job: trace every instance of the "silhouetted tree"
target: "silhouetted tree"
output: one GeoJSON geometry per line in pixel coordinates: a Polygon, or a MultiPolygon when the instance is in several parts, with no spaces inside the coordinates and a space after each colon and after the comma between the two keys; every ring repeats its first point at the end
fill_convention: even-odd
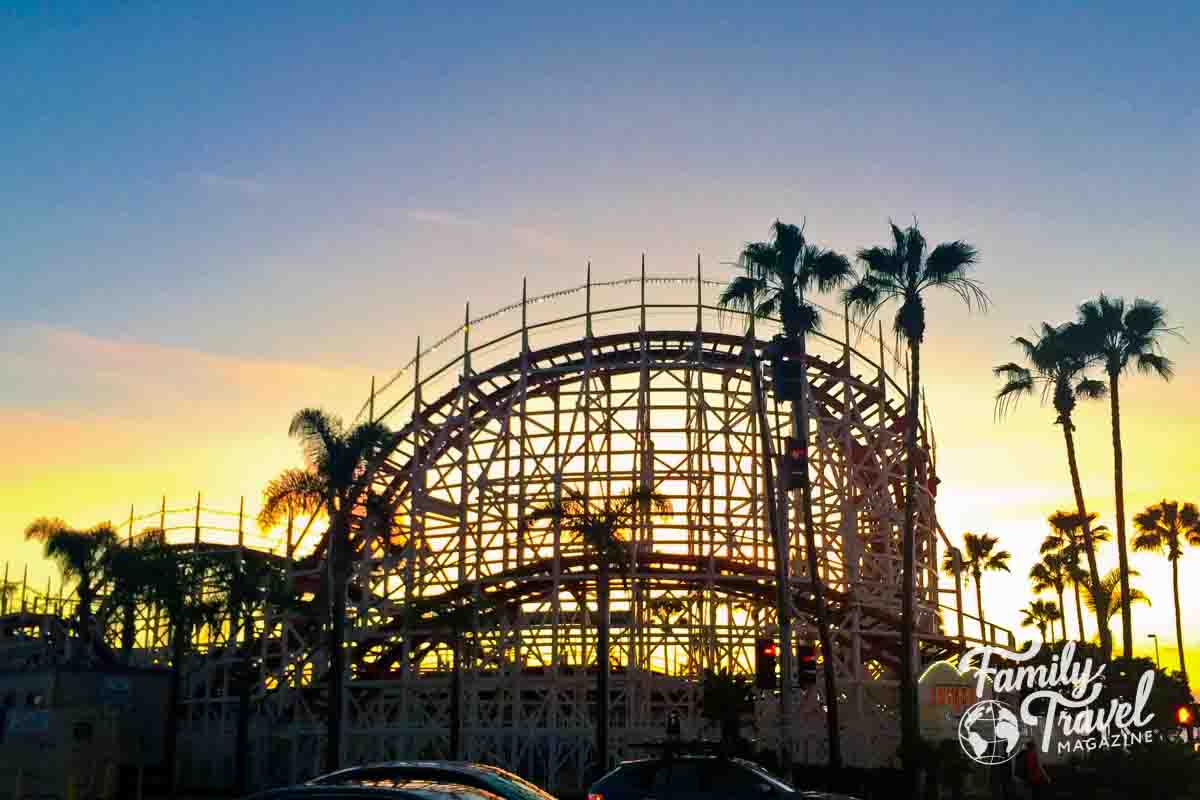
{"type": "Polygon", "coordinates": [[[609,643],[610,619],[610,583],[611,567],[626,564],[628,557],[626,534],[631,536],[641,522],[653,516],[668,516],[672,511],[670,503],[663,495],[645,488],[632,488],[617,497],[594,501],[576,489],[564,488],[562,500],[535,508],[528,518],[530,524],[545,520],[556,521],[567,540],[581,544],[586,552],[597,563],[597,701],[598,707],[596,740],[598,765],[601,770],[608,769],[609,753],[608,740],[610,647],[609,643]]]}
{"type": "MultiPolygon", "coordinates": [[[[996,396],[996,414],[1001,418],[1025,395],[1040,391],[1042,403],[1050,402],[1056,413],[1054,424],[1061,425],[1076,508],[1075,519],[1079,522],[1088,568],[1087,575],[1097,581],[1099,576],[1091,524],[1094,516],[1087,512],[1077,460],[1073,416],[1078,400],[1102,398],[1107,391],[1104,383],[1089,377],[1086,373],[1091,359],[1081,327],[1070,323],[1055,327],[1043,322],[1037,338],[1015,337],[1014,342],[1022,352],[1026,366],[1012,362],[995,367],[993,373],[1006,381],[996,396]]],[[[1102,628],[1102,642],[1106,652],[1111,653],[1111,636],[1102,628]]]]}
{"type": "MultiPolygon", "coordinates": [[[[773,224],[771,241],[746,244],[738,262],[744,273],[732,279],[719,298],[720,306],[744,310],[753,317],[767,319],[778,315],[783,325],[783,342],[789,350],[799,354],[804,377],[799,393],[792,402],[795,430],[807,448],[810,431],[808,403],[806,337],[820,328],[820,311],[806,299],[806,293],[832,291],[854,278],[851,266],[844,256],[808,243],[801,228],[777,221],[773,224]]],[[[819,570],[812,505],[811,479],[806,468],[801,475],[800,493],[807,565],[812,588],[818,633],[823,655],[823,674],[827,698],[827,731],[830,747],[830,767],[841,767],[840,728],[832,644],[824,588],[819,570]]],[[[781,644],[791,652],[791,608],[784,585],[778,593],[777,610],[781,644]]],[[[786,559],[787,543],[779,541],[779,532],[773,531],[776,558],[786,559]]],[[[783,695],[785,706],[791,676],[785,674],[783,695]]]]}
{"type": "Polygon", "coordinates": [[[1182,625],[1179,584],[1179,562],[1184,554],[1184,545],[1200,546],[1200,509],[1193,503],[1182,503],[1164,500],[1158,504],[1150,506],[1134,516],[1134,525],[1138,533],[1133,542],[1134,549],[1138,551],[1157,552],[1165,556],[1171,564],[1175,622],[1181,674],[1184,684],[1188,684],[1182,625]]]}
{"type": "MultiPolygon", "coordinates": [[[[901,689],[902,751],[912,753],[919,740],[917,697],[913,659],[915,626],[915,502],[917,461],[920,457],[917,435],[921,381],[921,348],[926,332],[926,294],[938,290],[950,290],[971,308],[987,309],[988,297],[968,272],[977,262],[977,249],[961,240],[940,244],[927,253],[926,241],[915,223],[905,231],[891,224],[892,247],[879,246],[860,250],[857,255],[865,270],[860,281],[846,292],[845,303],[868,321],[892,300],[899,305],[893,324],[894,330],[908,345],[911,364],[910,382],[906,389],[904,510],[902,553],[901,689]]],[[[906,766],[908,794],[914,794],[916,782],[915,769],[906,766]]]]}
{"type": "MultiPolygon", "coordinates": [[[[982,579],[985,571],[1010,571],[1008,564],[1011,554],[1005,550],[996,550],[999,539],[987,533],[977,535],[966,531],[963,535],[964,546],[961,552],[961,568],[975,584],[977,604],[983,638],[986,640],[986,622],[982,600],[982,579]]],[[[952,555],[949,553],[944,557],[943,570],[950,574],[954,574],[955,566],[952,555]]]]}
{"type": "Polygon", "coordinates": [[[44,556],[56,563],[64,580],[74,581],[76,585],[77,607],[77,629],[86,659],[92,658],[95,634],[93,608],[104,580],[104,564],[108,551],[117,545],[117,537],[111,525],[105,523],[86,530],[74,530],[61,519],[43,517],[32,522],[25,528],[25,539],[42,543],[44,556]]]}
{"type": "Polygon", "coordinates": [[[1169,380],[1173,374],[1172,362],[1161,353],[1160,336],[1170,331],[1166,324],[1166,312],[1158,303],[1137,298],[1128,308],[1123,300],[1101,294],[1099,298],[1082,304],[1079,309],[1079,326],[1084,339],[1083,349],[1099,361],[1108,376],[1114,468],[1117,542],[1121,596],[1123,643],[1122,653],[1125,658],[1132,658],[1133,637],[1130,606],[1133,599],[1130,590],[1125,516],[1123,455],[1120,425],[1120,378],[1130,367],[1169,380]]]}
{"type": "Polygon", "coordinates": [[[380,422],[366,422],[347,428],[338,417],[320,409],[306,408],[294,415],[288,433],[301,441],[309,470],[317,476],[324,491],[322,504],[329,521],[326,543],[328,600],[329,700],[326,723],[326,768],[331,771],[340,767],[344,704],[345,652],[345,623],[347,588],[351,566],[350,537],[354,510],[366,491],[361,483],[368,459],[391,440],[392,433],[380,422]]]}

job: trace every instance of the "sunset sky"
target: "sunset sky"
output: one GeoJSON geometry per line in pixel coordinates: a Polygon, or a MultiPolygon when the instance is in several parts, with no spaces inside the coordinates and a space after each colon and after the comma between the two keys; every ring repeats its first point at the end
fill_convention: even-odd
{"type": "MultiPolygon", "coordinates": [[[[995,303],[987,316],[970,315],[950,296],[933,299],[924,365],[941,466],[940,516],[947,532],[992,531],[1014,555],[1012,575],[986,578],[991,618],[1015,627],[1047,513],[1072,502],[1060,432],[1033,399],[1002,423],[993,421],[994,365],[1017,357],[1010,339],[1044,320],[1061,323],[1098,292],[1162,300],[1183,337],[1164,342],[1179,371],[1172,383],[1134,375],[1123,386],[1128,513],[1165,498],[1200,502],[1200,225],[1199,11],[1195,4],[1090,4],[1088,13],[1026,5],[862,10],[852,15],[786,5],[705,10],[681,4],[570,9],[558,4],[397,11],[393,4],[292,4],[199,12],[127,1],[48,12],[32,2],[0,11],[0,530],[0,556],[42,581],[52,572],[21,533],[34,516],[59,515],[81,526],[168,504],[255,505],[264,482],[301,455],[285,429],[294,409],[317,404],[353,417],[375,376],[387,376],[411,356],[416,337],[437,338],[460,322],[466,299],[480,312],[518,300],[522,275],[537,293],[579,284],[589,259],[599,280],[634,275],[642,252],[652,274],[690,274],[699,252],[708,278],[723,278],[744,242],[765,237],[774,218],[802,221],[814,241],[847,253],[885,240],[889,217],[904,225],[916,216],[930,241],[963,238],[980,248],[979,276],[995,303]]],[[[1080,459],[1089,506],[1114,525],[1107,403],[1078,413],[1080,459]]],[[[1134,611],[1140,651],[1159,634],[1164,664],[1176,664],[1168,567],[1159,558],[1133,557],[1154,607],[1134,611]]],[[[1186,633],[1200,658],[1200,549],[1185,555],[1182,580],[1186,633]]]]}

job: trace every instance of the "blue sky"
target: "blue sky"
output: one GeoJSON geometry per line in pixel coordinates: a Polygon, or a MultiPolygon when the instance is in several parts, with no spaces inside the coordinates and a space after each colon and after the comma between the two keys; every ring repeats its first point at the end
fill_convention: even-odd
{"type": "MultiPolygon", "coordinates": [[[[806,220],[813,239],[846,252],[884,240],[889,217],[906,223],[915,213],[932,241],[961,237],[979,246],[994,310],[977,319],[943,301],[931,323],[928,388],[943,448],[958,470],[947,482],[965,498],[1017,497],[1014,507],[981,508],[979,525],[1027,524],[1034,503],[1052,503],[1033,483],[1060,478],[1059,452],[1022,464],[1021,448],[1044,446],[1048,421],[1033,410],[1007,428],[991,424],[992,365],[1014,357],[1007,340],[1041,321],[1067,319],[1077,302],[1100,291],[1161,298],[1190,338],[1169,343],[1181,373],[1169,392],[1147,382],[1130,386],[1130,432],[1147,436],[1145,451],[1126,458],[1155,476],[1176,475],[1182,488],[1198,464],[1186,444],[1200,434],[1190,399],[1200,387],[1196,340],[1199,164],[1200,11],[1195,4],[1108,4],[858,8],[657,4],[653,8],[512,4],[488,7],[382,4],[157,4],[7,5],[0,16],[0,433],[16,444],[0,465],[6,537],[38,513],[69,513],[45,506],[49,486],[110,470],[105,454],[137,442],[120,480],[69,501],[83,518],[101,513],[106,497],[211,487],[250,493],[295,454],[282,429],[291,410],[310,401],[351,413],[361,404],[370,375],[386,375],[411,355],[416,335],[435,338],[459,322],[466,298],[481,311],[518,299],[522,274],[536,293],[579,283],[589,258],[601,279],[631,275],[644,251],[651,272],[689,272],[699,252],[711,277],[721,277],[745,240],[763,238],[772,219],[806,220]],[[163,438],[197,453],[192,465],[153,460],[163,438]],[[54,435],[68,437],[72,459],[39,450],[54,435]],[[223,458],[254,466],[233,478],[223,458]]],[[[1103,409],[1093,411],[1092,494],[1107,497],[1103,409]]],[[[1175,486],[1138,487],[1139,500],[1175,486]]]]}

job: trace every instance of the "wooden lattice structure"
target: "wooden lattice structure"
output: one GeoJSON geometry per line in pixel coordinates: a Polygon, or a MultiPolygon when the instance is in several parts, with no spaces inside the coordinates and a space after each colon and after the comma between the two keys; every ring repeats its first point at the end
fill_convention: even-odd
{"type": "MultiPolygon", "coordinates": [[[[344,763],[451,754],[451,687],[461,692],[460,737],[464,757],[505,766],[549,786],[576,786],[594,757],[596,563],[554,523],[532,523],[530,510],[558,499],[568,487],[598,501],[637,486],[654,488],[673,504],[669,518],[643,518],[636,526],[612,592],[611,742],[616,756],[630,755],[633,743],[661,736],[667,713],[679,712],[687,735],[705,733],[697,691],[705,668],[752,673],[755,638],[775,634],[775,584],[759,421],[765,417],[773,453],[791,432],[790,407],[752,391],[751,375],[776,327],[760,321],[751,335],[745,317],[716,308],[721,283],[696,277],[646,277],[585,285],[520,303],[459,326],[372,393],[360,416],[383,421],[396,435],[370,466],[369,484],[394,512],[391,525],[359,523],[354,532],[355,558],[348,599],[349,655],[344,763]],[[462,660],[459,683],[450,670],[456,631],[462,660]],[[478,609],[452,629],[448,610],[478,609]]],[[[827,311],[826,328],[841,327],[842,337],[812,336],[806,373],[812,419],[808,447],[819,558],[830,605],[847,762],[871,766],[892,761],[898,744],[897,689],[904,392],[883,365],[897,362],[881,340],[827,311]]],[[[254,623],[257,673],[251,750],[256,784],[294,781],[320,770],[326,695],[325,612],[312,601],[306,608],[266,613],[254,623]]],[[[227,681],[235,650],[224,625],[201,637],[204,652],[189,673],[181,751],[190,784],[222,785],[231,774],[234,703],[227,681]]],[[[939,551],[948,544],[935,519],[935,450],[927,417],[920,438],[917,550],[918,640],[923,660],[941,657],[968,639],[960,591],[939,586],[939,551]]],[[[797,644],[814,641],[800,510],[790,498],[783,501],[797,644]]],[[[819,688],[796,689],[789,729],[797,760],[825,760],[824,703],[819,688]]],[[[280,549],[299,598],[313,600],[324,568],[324,541],[317,541],[309,554],[293,560],[291,543],[280,549]]],[[[776,698],[762,696],[753,723],[760,746],[773,749],[780,731],[776,698]]],[[[163,637],[148,634],[148,650],[163,647],[163,637]]]]}

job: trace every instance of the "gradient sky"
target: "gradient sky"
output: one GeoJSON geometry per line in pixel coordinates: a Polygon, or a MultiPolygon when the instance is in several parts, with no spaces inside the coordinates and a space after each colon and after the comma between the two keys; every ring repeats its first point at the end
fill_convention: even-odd
{"type": "MultiPolygon", "coordinates": [[[[633,274],[643,251],[652,274],[689,272],[699,252],[709,277],[723,277],[743,242],[764,237],[772,219],[806,220],[812,239],[846,252],[885,240],[887,220],[917,217],[931,241],[963,237],[979,247],[993,311],[971,317],[947,297],[933,301],[925,364],[944,480],[940,515],[948,532],[991,530],[1014,552],[1014,576],[995,579],[992,617],[1015,626],[1046,514],[1071,502],[1060,435],[1049,413],[1028,402],[1004,425],[993,422],[991,366],[1016,356],[1008,340],[1044,320],[1060,322],[1098,291],[1162,299],[1187,338],[1166,342],[1180,373],[1170,385],[1135,376],[1124,393],[1128,511],[1165,497],[1200,501],[1200,347],[1198,106],[1200,13],[1195,4],[916,8],[865,7],[853,14],[819,8],[656,4],[654,9],[518,5],[442,8],[360,4],[350,13],[327,4],[168,6],[125,1],[46,11],[41,4],[8,4],[0,15],[0,556],[20,565],[37,557],[20,532],[33,516],[56,513],[82,525],[171,502],[234,507],[300,454],[284,432],[291,411],[308,404],[354,414],[373,375],[387,375],[411,355],[417,334],[436,339],[460,320],[465,298],[482,311],[517,300],[523,275],[537,293],[580,283],[589,258],[599,280],[633,274]]],[[[1080,412],[1080,453],[1090,505],[1113,524],[1106,406],[1080,412]]],[[[1174,658],[1168,571],[1149,557],[1134,557],[1155,607],[1135,612],[1141,647],[1150,631],[1162,635],[1163,659],[1174,658]]],[[[1184,561],[1184,614],[1200,619],[1200,550],[1184,561]]]]}

